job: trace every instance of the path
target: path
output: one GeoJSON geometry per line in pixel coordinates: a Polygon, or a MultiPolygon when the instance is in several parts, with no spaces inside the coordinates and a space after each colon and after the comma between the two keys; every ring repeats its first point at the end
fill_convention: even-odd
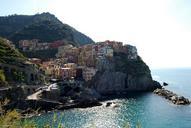
{"type": "Polygon", "coordinates": [[[27,96],[27,99],[30,100],[38,100],[39,98],[39,94],[43,93],[42,92],[42,90],[40,90],[31,95],[27,96]]]}
{"type": "Polygon", "coordinates": [[[51,84],[45,89],[42,88],[42,89],[28,96],[27,97],[28,100],[36,100],[40,99],[39,96],[44,90],[47,91],[51,91],[51,89],[56,87],[58,85],[55,83],[53,84],[51,84]]]}

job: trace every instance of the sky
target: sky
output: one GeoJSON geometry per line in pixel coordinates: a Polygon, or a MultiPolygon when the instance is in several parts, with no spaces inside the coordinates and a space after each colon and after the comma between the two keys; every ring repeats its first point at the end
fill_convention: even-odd
{"type": "Polygon", "coordinates": [[[191,67],[191,1],[189,0],[0,0],[0,16],[4,16],[14,14],[21,14],[32,15],[37,13],[48,12],[53,14],[64,23],[66,23],[92,38],[94,41],[98,41],[111,40],[121,41],[125,44],[131,44],[136,46],[139,54],[149,67],[154,68],[162,68],[191,67]]]}

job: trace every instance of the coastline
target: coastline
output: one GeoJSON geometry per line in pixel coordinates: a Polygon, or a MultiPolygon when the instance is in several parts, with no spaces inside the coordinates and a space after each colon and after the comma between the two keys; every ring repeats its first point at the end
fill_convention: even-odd
{"type": "Polygon", "coordinates": [[[111,94],[104,95],[100,98],[96,100],[90,101],[92,100],[87,101],[89,100],[79,102],[69,103],[65,103],[65,104],[57,102],[58,101],[49,101],[41,99],[39,100],[18,100],[7,105],[3,107],[6,110],[10,110],[17,109],[21,114],[23,119],[24,118],[29,118],[35,116],[36,116],[47,113],[47,112],[61,110],[66,110],[76,108],[86,108],[98,106],[104,105],[100,102],[106,102],[113,99],[128,98],[141,95],[147,93],[151,93],[153,92],[143,91],[137,91],[135,92],[129,91],[125,93],[111,94]]]}
{"type": "MultiPolygon", "coordinates": [[[[5,106],[4,105],[5,110],[9,110],[18,109],[22,116],[22,118],[30,118],[36,116],[37,116],[48,113],[49,112],[61,110],[65,110],[77,108],[86,108],[98,106],[102,106],[103,104],[100,102],[106,102],[113,99],[127,99],[133,97],[137,97],[146,93],[155,93],[157,89],[158,90],[160,90],[160,88],[158,88],[155,90],[146,90],[148,91],[142,90],[138,90],[134,91],[130,90],[126,90],[119,92],[114,92],[102,94],[101,97],[97,98],[93,98],[89,95],[83,100],[76,99],[76,102],[75,100],[71,102],[67,101],[66,103],[63,99],[63,102],[61,102],[57,100],[53,100],[41,98],[36,100],[29,100],[24,99],[18,100],[12,103],[5,106]],[[89,96],[89,100],[88,98],[89,96]]],[[[189,104],[187,103],[180,103],[183,105],[189,104]]],[[[74,88],[75,90],[75,86],[73,86],[74,88]]],[[[177,95],[177,96],[179,95],[175,94],[173,95],[177,95]]],[[[156,80],[155,83],[157,83],[156,80]]],[[[165,98],[168,99],[170,98],[165,98]]]]}
{"type": "MultiPolygon", "coordinates": [[[[37,116],[48,113],[48,112],[64,110],[72,109],[77,108],[89,108],[98,106],[102,106],[103,105],[102,102],[108,102],[108,104],[110,100],[119,99],[126,99],[134,97],[138,97],[147,93],[151,93],[153,92],[144,91],[134,92],[130,91],[128,92],[115,95],[117,94],[103,95],[100,99],[93,101],[87,101],[74,103],[60,104],[60,105],[57,103],[49,102],[43,101],[45,102],[38,100],[39,101],[31,100],[25,100],[30,103],[27,104],[34,105],[36,105],[32,107],[31,105],[29,108],[29,106],[25,109],[17,109],[20,111],[23,118],[30,118],[36,116],[37,116]],[[39,106],[41,107],[36,107],[39,106]],[[45,107],[47,108],[42,108],[45,107]],[[43,107],[42,105],[43,103],[43,107]],[[33,108],[34,107],[36,108],[33,108]]],[[[22,101],[18,101],[20,105],[24,106],[25,103],[26,105],[25,101],[21,100],[22,101]]],[[[16,106],[18,107],[20,106],[14,105],[12,106],[16,106]]],[[[7,105],[6,108],[8,107],[7,105]]],[[[17,102],[16,104],[18,104],[17,102]]]]}

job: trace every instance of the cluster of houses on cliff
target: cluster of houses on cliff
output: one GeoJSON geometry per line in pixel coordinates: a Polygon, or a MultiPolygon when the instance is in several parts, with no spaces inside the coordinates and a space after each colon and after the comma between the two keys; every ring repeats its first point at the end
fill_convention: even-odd
{"type": "Polygon", "coordinates": [[[128,59],[132,60],[137,59],[137,51],[136,47],[129,45],[123,45],[123,43],[121,42],[111,41],[107,41],[95,43],[96,44],[89,44],[78,47],[75,47],[69,44],[67,45],[62,45],[58,47],[58,52],[56,55],[57,59],[51,59],[47,61],[43,61],[39,59],[35,58],[30,59],[31,62],[40,65],[40,67],[44,72],[44,73],[52,78],[65,79],[82,79],[86,81],[88,81],[92,79],[92,78],[101,67],[103,65],[107,65],[107,61],[112,59],[114,55],[114,53],[124,53],[127,55],[128,59]]]}
{"type": "Polygon", "coordinates": [[[39,42],[39,40],[37,39],[33,39],[31,40],[20,40],[19,43],[19,49],[23,51],[32,51],[45,50],[57,48],[61,46],[66,44],[66,41],[64,40],[60,40],[54,41],[50,43],[44,42],[39,42]]]}

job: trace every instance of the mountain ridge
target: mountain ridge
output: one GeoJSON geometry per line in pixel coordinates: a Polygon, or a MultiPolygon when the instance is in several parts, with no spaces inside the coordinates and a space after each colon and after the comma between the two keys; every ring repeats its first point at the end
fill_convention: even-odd
{"type": "Polygon", "coordinates": [[[82,45],[91,43],[95,43],[94,42],[91,38],[80,32],[75,29],[67,24],[63,23],[54,15],[48,12],[39,14],[31,15],[21,15],[1,16],[0,19],[0,36],[1,36],[10,40],[14,42],[18,43],[19,40],[28,39],[28,40],[33,39],[38,39],[43,42],[52,42],[52,41],[65,39],[73,42],[77,45],[82,45]]]}

